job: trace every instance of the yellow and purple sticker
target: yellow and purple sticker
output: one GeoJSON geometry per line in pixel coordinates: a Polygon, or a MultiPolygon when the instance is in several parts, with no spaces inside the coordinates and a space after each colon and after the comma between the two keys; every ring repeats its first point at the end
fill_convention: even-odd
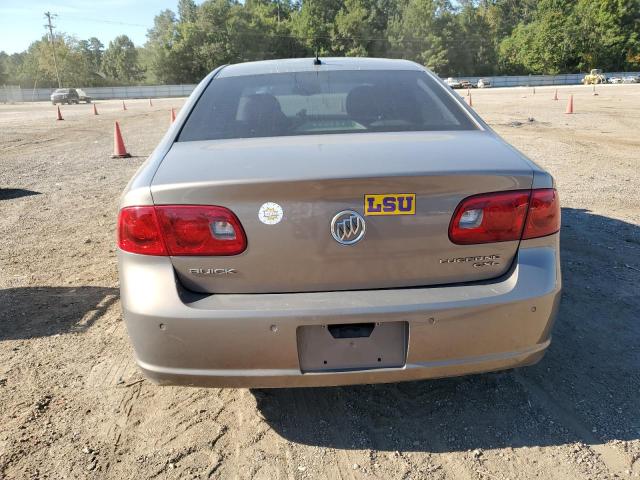
{"type": "Polygon", "coordinates": [[[392,193],[388,194],[366,194],[364,197],[364,212],[366,216],[381,215],[414,215],[416,198],[415,194],[411,193],[392,193]]]}

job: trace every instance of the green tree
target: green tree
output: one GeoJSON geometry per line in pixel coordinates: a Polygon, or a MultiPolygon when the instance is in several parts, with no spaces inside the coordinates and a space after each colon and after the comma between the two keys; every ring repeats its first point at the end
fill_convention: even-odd
{"type": "Polygon", "coordinates": [[[336,49],[332,42],[333,27],[336,17],[342,6],[344,0],[303,0],[299,9],[294,12],[291,19],[291,30],[302,46],[304,55],[314,55],[316,52],[323,56],[327,56],[336,53],[336,49]]]}
{"type": "Polygon", "coordinates": [[[104,52],[104,45],[98,38],[94,37],[90,37],[87,41],[87,47],[89,54],[90,62],[92,66],[96,72],[100,71],[102,66],[102,59],[104,52]]]}
{"type": "Polygon", "coordinates": [[[162,83],[173,83],[175,72],[174,66],[169,60],[169,56],[176,38],[177,22],[175,14],[170,10],[166,9],[155,16],[153,27],[147,31],[147,41],[145,45],[145,63],[149,66],[157,79],[162,83]]]}
{"type": "Polygon", "coordinates": [[[178,16],[181,22],[193,22],[196,20],[197,12],[197,6],[194,0],[178,0],[178,16]]]}
{"type": "Polygon", "coordinates": [[[540,74],[556,74],[574,70],[576,53],[575,44],[575,28],[571,21],[573,2],[569,0],[540,0],[533,22],[527,23],[520,23],[509,36],[500,43],[500,55],[503,69],[510,72],[540,74]]]}
{"type": "Polygon", "coordinates": [[[292,36],[291,25],[291,16],[294,11],[294,6],[287,0],[246,0],[244,5],[246,13],[245,20],[245,39],[240,38],[236,39],[240,44],[239,48],[245,52],[244,57],[253,60],[294,57],[302,55],[304,51],[300,42],[292,36]]]}
{"type": "Polygon", "coordinates": [[[454,25],[455,18],[451,4],[447,1],[441,0],[406,0],[399,14],[392,19],[389,24],[388,34],[392,48],[402,57],[414,60],[441,74],[447,74],[451,72],[451,59],[450,50],[454,42],[454,33],[456,29],[454,25]]]}
{"type": "Polygon", "coordinates": [[[508,37],[517,26],[522,23],[526,24],[532,22],[537,11],[539,0],[482,0],[479,4],[480,11],[484,11],[488,21],[492,28],[494,40],[497,45],[503,38],[508,37]]]}
{"type": "Polygon", "coordinates": [[[576,40],[579,58],[578,68],[583,71],[592,68],[600,68],[612,71],[619,71],[638,68],[640,64],[640,1],[634,0],[579,0],[575,7],[573,21],[576,26],[576,40]]]}
{"type": "Polygon", "coordinates": [[[345,0],[342,7],[336,16],[333,28],[333,49],[337,54],[351,56],[385,56],[390,44],[386,38],[386,33],[390,17],[397,13],[397,2],[390,0],[345,0]]]}
{"type": "Polygon", "coordinates": [[[449,67],[451,72],[457,75],[488,75],[497,73],[497,51],[494,28],[491,24],[487,9],[470,0],[459,1],[459,8],[455,15],[454,28],[450,35],[453,40],[449,48],[450,63],[449,67]]]}
{"type": "Polygon", "coordinates": [[[139,63],[138,58],[138,52],[135,46],[128,36],[124,35],[120,35],[110,42],[107,50],[105,51],[103,59],[103,70],[106,75],[116,80],[129,83],[134,82],[138,82],[144,78],[144,72],[139,63]]]}
{"type": "Polygon", "coordinates": [[[8,74],[8,69],[7,65],[9,57],[9,55],[4,51],[0,51],[0,85],[5,85],[9,77],[8,74]]]}

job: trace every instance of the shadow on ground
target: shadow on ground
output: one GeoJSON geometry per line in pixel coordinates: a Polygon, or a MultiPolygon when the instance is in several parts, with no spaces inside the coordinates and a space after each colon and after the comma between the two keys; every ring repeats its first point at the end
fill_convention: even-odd
{"type": "Polygon", "coordinates": [[[40,192],[30,190],[22,189],[0,188],[0,201],[5,200],[15,199],[27,196],[39,195],[40,192]]]}
{"type": "Polygon", "coordinates": [[[457,378],[399,384],[309,389],[253,390],[259,410],[271,427],[288,440],[304,444],[343,449],[373,449],[387,451],[424,451],[437,452],[510,447],[558,445],[574,442],[597,444],[613,439],[632,440],[640,438],[640,312],[640,228],[636,225],[574,209],[563,209],[562,254],[564,295],[551,346],[545,358],[537,365],[519,370],[457,378]]]}
{"type": "Polygon", "coordinates": [[[0,290],[0,340],[25,339],[40,337],[88,329],[120,297],[117,288],[97,287],[31,287],[11,288],[0,290]]]}

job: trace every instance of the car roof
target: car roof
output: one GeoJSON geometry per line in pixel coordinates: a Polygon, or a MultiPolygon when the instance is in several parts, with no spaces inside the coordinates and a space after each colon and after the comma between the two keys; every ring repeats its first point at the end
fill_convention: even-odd
{"type": "Polygon", "coordinates": [[[349,58],[339,57],[320,57],[321,65],[314,65],[314,58],[302,58],[249,62],[224,66],[216,76],[218,78],[252,75],[301,72],[341,70],[409,70],[420,71],[425,69],[417,63],[406,60],[356,57],[349,58]]]}

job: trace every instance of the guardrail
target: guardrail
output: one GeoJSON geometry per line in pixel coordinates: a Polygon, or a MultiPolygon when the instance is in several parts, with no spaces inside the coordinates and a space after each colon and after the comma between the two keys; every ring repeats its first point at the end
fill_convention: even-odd
{"type": "MultiPolygon", "coordinates": [[[[95,99],[124,99],[178,97],[187,97],[193,90],[196,84],[184,84],[180,85],[129,86],[107,87],[88,87],[83,89],[88,95],[95,99]]],[[[581,84],[585,74],[564,74],[560,75],[533,75],[511,76],[490,76],[456,77],[460,80],[467,80],[475,85],[480,78],[490,80],[492,87],[573,85],[581,84]]],[[[49,88],[23,89],[13,86],[0,88],[0,102],[48,101],[53,90],[49,88]]],[[[604,76],[611,77],[639,76],[640,72],[607,72],[604,76]]]]}

